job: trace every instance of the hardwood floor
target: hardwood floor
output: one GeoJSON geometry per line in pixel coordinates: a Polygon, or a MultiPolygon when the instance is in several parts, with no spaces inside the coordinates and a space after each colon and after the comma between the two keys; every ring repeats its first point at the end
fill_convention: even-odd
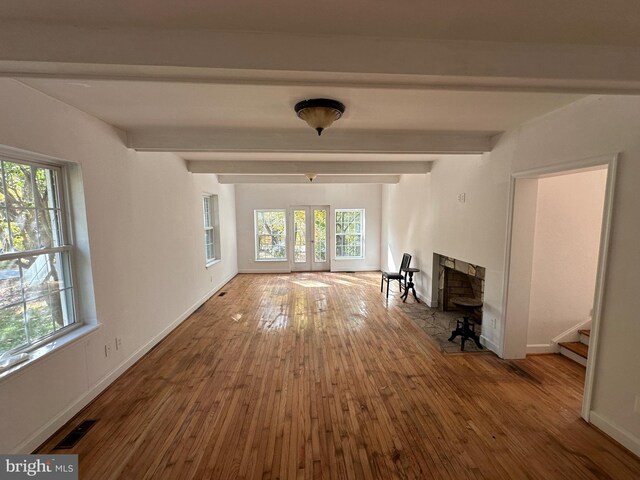
{"type": "Polygon", "coordinates": [[[228,294],[210,300],[39,449],[40,453],[79,453],[81,479],[163,479],[304,478],[393,479],[640,479],[640,460],[579,419],[584,369],[561,356],[535,356],[523,361],[504,361],[490,354],[443,355],[420,329],[396,307],[399,294],[390,295],[388,306],[379,290],[380,273],[326,274],[238,275],[224,289],[228,294]],[[83,419],[100,419],[72,451],[52,451],[53,446],[83,419]]]}

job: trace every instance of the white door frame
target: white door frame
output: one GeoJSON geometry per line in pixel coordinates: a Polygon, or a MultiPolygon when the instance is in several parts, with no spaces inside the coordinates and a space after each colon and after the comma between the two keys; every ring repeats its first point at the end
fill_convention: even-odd
{"type": "Polygon", "coordinates": [[[331,210],[329,205],[298,205],[289,207],[292,237],[291,246],[291,271],[330,271],[330,254],[331,250],[330,219],[331,210]],[[305,236],[307,249],[307,262],[295,264],[295,225],[294,214],[295,210],[306,210],[305,219],[306,223],[305,236]],[[326,214],[326,262],[315,262],[315,231],[314,210],[325,210],[326,214]],[[297,269],[295,265],[299,265],[302,269],[297,269]]]}
{"type": "Polygon", "coordinates": [[[618,154],[610,155],[586,158],[578,161],[550,166],[541,168],[515,172],[511,175],[510,184],[503,285],[501,356],[504,358],[506,340],[509,333],[509,323],[506,317],[508,302],[508,290],[511,261],[516,180],[520,179],[545,177],[602,166],[607,166],[607,175],[603,214],[594,298],[589,354],[587,362],[581,417],[589,423],[598,350],[597,348],[599,336],[609,246],[618,154]]]}

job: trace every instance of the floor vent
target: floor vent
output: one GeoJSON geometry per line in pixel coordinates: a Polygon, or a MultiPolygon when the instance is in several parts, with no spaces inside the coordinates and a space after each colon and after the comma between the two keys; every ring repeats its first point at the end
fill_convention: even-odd
{"type": "Polygon", "coordinates": [[[225,296],[227,292],[221,292],[218,296],[220,297],[225,296]]]}
{"type": "Polygon", "coordinates": [[[57,450],[60,449],[69,449],[75,446],[79,441],[91,428],[98,420],[86,420],[81,423],[73,430],[61,441],[53,448],[57,450]]]}

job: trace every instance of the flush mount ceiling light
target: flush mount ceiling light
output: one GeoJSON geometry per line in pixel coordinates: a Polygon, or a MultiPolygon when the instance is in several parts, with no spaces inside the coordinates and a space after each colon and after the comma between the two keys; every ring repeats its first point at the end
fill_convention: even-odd
{"type": "Polygon", "coordinates": [[[308,125],[317,131],[319,135],[335,121],[342,117],[346,107],[341,102],[330,99],[318,98],[314,99],[304,100],[297,103],[294,108],[298,117],[306,121],[308,125]]]}

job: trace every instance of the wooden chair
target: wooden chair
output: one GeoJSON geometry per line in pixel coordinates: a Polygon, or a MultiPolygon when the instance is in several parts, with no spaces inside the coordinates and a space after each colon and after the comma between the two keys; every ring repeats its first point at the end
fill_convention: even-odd
{"type": "Polygon", "coordinates": [[[403,273],[403,269],[408,268],[410,264],[412,256],[408,253],[404,253],[403,255],[401,264],[398,272],[382,272],[381,289],[381,293],[383,290],[384,282],[387,281],[386,299],[389,295],[389,285],[392,280],[398,280],[399,284],[400,292],[403,286],[402,283],[405,279],[406,273],[403,273]]]}

